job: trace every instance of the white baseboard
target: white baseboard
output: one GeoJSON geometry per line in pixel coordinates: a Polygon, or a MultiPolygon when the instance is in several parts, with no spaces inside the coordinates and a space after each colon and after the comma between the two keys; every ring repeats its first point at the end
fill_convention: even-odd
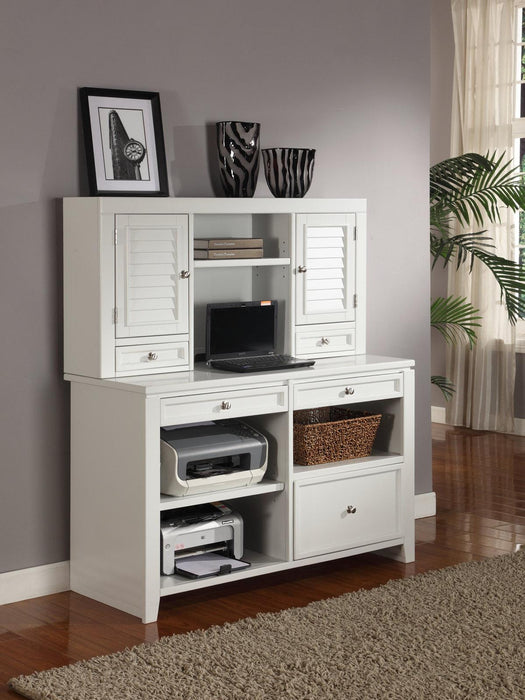
{"type": "Polygon", "coordinates": [[[415,519],[428,517],[436,515],[436,496],[435,492],[427,492],[429,493],[417,494],[415,497],[415,519]]]}
{"type": "MultiPolygon", "coordinates": [[[[431,406],[431,422],[441,424],[446,424],[446,411],[445,407],[431,406]]],[[[525,436],[525,418],[520,418],[514,417],[514,429],[513,433],[508,433],[520,436],[525,436]]]]}
{"type": "Polygon", "coordinates": [[[446,422],[446,411],[445,407],[431,406],[431,422],[443,424],[447,423],[446,422]]]}
{"type": "Polygon", "coordinates": [[[4,573],[0,573],[0,605],[16,602],[23,600],[70,590],[69,560],[47,565],[23,569],[4,573]]]}
{"type": "Polygon", "coordinates": [[[525,419],[523,418],[515,418],[514,421],[514,432],[513,434],[521,436],[525,436],[525,419]]]}

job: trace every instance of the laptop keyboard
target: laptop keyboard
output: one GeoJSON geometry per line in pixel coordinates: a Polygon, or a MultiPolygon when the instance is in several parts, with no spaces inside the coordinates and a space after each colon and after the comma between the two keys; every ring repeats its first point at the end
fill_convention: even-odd
{"type": "Polygon", "coordinates": [[[289,363],[293,363],[294,359],[289,355],[269,355],[267,356],[260,356],[245,358],[233,358],[226,361],[228,365],[242,367],[249,364],[252,367],[267,367],[280,366],[289,363]]]}

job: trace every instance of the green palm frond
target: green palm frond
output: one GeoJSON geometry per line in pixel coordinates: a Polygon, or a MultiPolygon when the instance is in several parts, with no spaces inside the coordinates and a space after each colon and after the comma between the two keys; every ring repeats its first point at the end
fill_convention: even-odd
{"type": "Polygon", "coordinates": [[[438,204],[448,196],[453,196],[462,189],[463,185],[481,169],[490,170],[493,168],[493,164],[488,158],[476,153],[469,153],[444,160],[430,167],[430,204],[431,208],[438,204]]]}
{"type": "Polygon", "coordinates": [[[448,296],[450,297],[437,297],[433,302],[431,306],[431,327],[436,329],[442,335],[446,342],[453,344],[459,342],[468,341],[471,348],[475,344],[477,337],[475,329],[481,326],[479,322],[481,319],[479,312],[472,304],[462,297],[448,296]]]}
{"type": "Polygon", "coordinates": [[[491,254],[481,249],[472,248],[471,251],[472,255],[490,269],[500,288],[501,296],[506,308],[509,321],[514,325],[521,317],[525,316],[525,270],[515,261],[491,254]]]}
{"type": "Polygon", "coordinates": [[[447,401],[451,399],[456,390],[454,384],[444,376],[437,375],[433,375],[431,378],[431,383],[438,387],[442,392],[444,397],[447,401]]]}
{"type": "Polygon", "coordinates": [[[431,225],[441,231],[447,217],[453,216],[464,226],[470,226],[471,220],[480,227],[487,218],[492,224],[500,221],[500,206],[510,207],[512,210],[525,209],[525,191],[522,174],[512,161],[504,160],[505,153],[497,157],[495,153],[484,156],[470,153],[443,161],[430,169],[430,193],[431,225]]]}
{"type": "Polygon", "coordinates": [[[483,232],[473,234],[460,234],[444,240],[438,240],[433,243],[431,238],[431,249],[434,256],[434,265],[437,258],[442,257],[445,266],[451,258],[455,258],[457,267],[462,263],[470,261],[470,271],[475,260],[478,260],[491,271],[500,288],[501,297],[506,307],[510,323],[515,324],[519,318],[525,316],[525,269],[516,261],[507,259],[490,252],[488,248],[494,247],[489,243],[490,238],[482,236],[483,232]]]}
{"type": "MultiPolygon", "coordinates": [[[[500,210],[505,207],[515,211],[525,211],[525,188],[524,173],[510,161],[505,160],[505,153],[499,156],[495,153],[483,155],[470,153],[445,160],[431,167],[430,172],[430,249],[433,268],[439,259],[445,267],[453,260],[458,268],[462,264],[468,264],[470,273],[476,261],[489,269],[500,288],[500,298],[505,304],[509,321],[514,324],[520,317],[525,319],[525,268],[516,262],[496,255],[493,239],[486,235],[486,230],[455,234],[454,227],[456,221],[466,228],[470,228],[471,223],[482,228],[485,222],[497,223],[501,221],[500,210]]],[[[431,304],[431,326],[441,334],[447,343],[469,342],[471,349],[477,340],[476,329],[480,327],[482,318],[478,310],[464,298],[454,297],[439,297],[431,304]]],[[[432,376],[431,382],[439,387],[447,400],[453,397],[456,388],[446,377],[432,376]]]]}
{"type": "Polygon", "coordinates": [[[494,223],[500,222],[500,207],[508,207],[513,210],[525,210],[525,190],[523,175],[511,161],[504,160],[504,155],[488,154],[484,156],[471,153],[448,159],[431,167],[430,173],[430,216],[431,220],[430,245],[433,268],[439,259],[445,266],[453,259],[457,266],[468,262],[471,271],[475,260],[486,266],[494,276],[500,288],[501,298],[506,307],[509,321],[514,324],[521,317],[525,316],[525,271],[518,263],[495,254],[493,241],[484,230],[453,235],[453,220],[457,220],[464,226],[469,226],[471,221],[482,226],[484,219],[494,223]]]}
{"type": "Polygon", "coordinates": [[[489,236],[484,236],[485,231],[478,232],[445,237],[437,235],[431,231],[430,236],[430,250],[433,258],[432,269],[440,258],[445,266],[451,261],[449,260],[455,259],[458,266],[470,257],[471,261],[470,266],[471,270],[474,257],[472,253],[472,248],[487,250],[488,249],[494,248],[493,239],[489,236]]]}

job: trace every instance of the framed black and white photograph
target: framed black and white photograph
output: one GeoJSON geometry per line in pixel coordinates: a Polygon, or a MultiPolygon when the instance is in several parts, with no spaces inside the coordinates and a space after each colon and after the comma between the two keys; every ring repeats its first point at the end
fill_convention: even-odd
{"type": "Polygon", "coordinates": [[[90,195],[135,195],[168,196],[168,187],[166,163],[159,94],[152,92],[117,90],[84,87],[79,90],[80,102],[87,161],[90,195]]]}

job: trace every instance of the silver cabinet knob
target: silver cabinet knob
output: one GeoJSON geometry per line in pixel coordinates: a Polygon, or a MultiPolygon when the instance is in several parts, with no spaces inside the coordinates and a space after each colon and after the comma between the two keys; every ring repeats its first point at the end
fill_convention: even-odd
{"type": "Polygon", "coordinates": [[[158,354],[155,352],[149,352],[147,356],[147,359],[151,361],[157,360],[158,358],[158,354]]]}
{"type": "Polygon", "coordinates": [[[348,505],[346,509],[346,512],[349,514],[354,514],[357,512],[357,508],[356,507],[352,505],[348,505]]]}
{"type": "Polygon", "coordinates": [[[350,387],[346,387],[345,390],[345,394],[348,395],[353,395],[355,392],[354,388],[350,387]]]}
{"type": "Polygon", "coordinates": [[[228,401],[222,401],[221,405],[221,409],[224,410],[229,410],[231,407],[231,403],[228,401]]]}
{"type": "Polygon", "coordinates": [[[299,273],[304,273],[308,270],[307,269],[305,266],[301,265],[299,265],[297,269],[299,273]]]}
{"type": "Polygon", "coordinates": [[[180,272],[180,276],[182,279],[186,279],[190,277],[190,272],[187,270],[183,270],[180,272]]]}
{"type": "Polygon", "coordinates": [[[323,337],[321,339],[321,344],[324,345],[328,345],[330,342],[329,338],[323,337]]]}

